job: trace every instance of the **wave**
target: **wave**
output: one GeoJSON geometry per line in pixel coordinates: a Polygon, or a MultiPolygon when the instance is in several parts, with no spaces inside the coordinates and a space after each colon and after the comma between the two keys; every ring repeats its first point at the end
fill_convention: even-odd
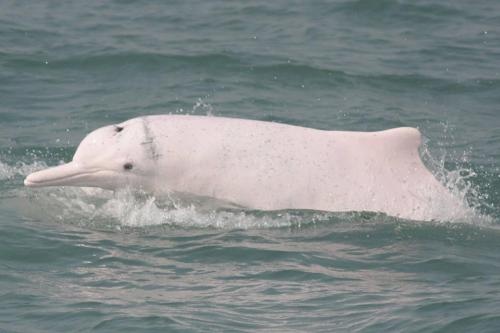
{"type": "MultiPolygon", "coordinates": [[[[265,56],[257,54],[242,54],[229,52],[215,53],[181,54],[171,54],[143,51],[131,51],[125,52],[113,49],[95,51],[91,54],[80,54],[52,60],[42,59],[38,56],[26,56],[1,54],[6,67],[15,70],[28,69],[45,71],[49,66],[51,70],[66,70],[90,72],[96,71],[100,73],[128,70],[133,72],[164,71],[170,72],[180,70],[197,68],[204,72],[217,73],[218,76],[237,73],[248,77],[259,76],[261,80],[273,81],[273,85],[284,85],[300,82],[311,83],[320,87],[335,87],[344,86],[358,89],[363,86],[373,89],[393,90],[397,91],[417,88],[429,91],[447,93],[476,92],[497,91],[500,87],[500,80],[496,77],[477,77],[461,80],[411,73],[384,73],[376,74],[350,73],[345,71],[312,64],[306,64],[299,61],[277,56],[265,56]]],[[[428,52],[427,49],[420,52],[428,52]]]]}
{"type": "Polygon", "coordinates": [[[345,2],[340,4],[331,6],[328,12],[333,13],[339,12],[344,14],[358,18],[363,17],[370,20],[370,22],[382,22],[386,23],[386,21],[380,18],[390,17],[392,22],[406,22],[411,21],[420,24],[427,24],[431,22],[442,22],[443,17],[449,17],[464,16],[468,14],[464,11],[460,10],[459,7],[444,4],[428,3],[405,3],[395,0],[383,0],[374,2],[369,0],[358,0],[345,2]]]}
{"type": "Polygon", "coordinates": [[[148,52],[121,52],[112,50],[104,50],[86,55],[78,55],[46,61],[45,59],[35,58],[28,56],[23,57],[15,56],[7,59],[7,66],[14,68],[39,68],[43,65],[47,65],[52,69],[97,70],[119,68],[125,66],[139,66],[143,69],[151,68],[156,70],[162,66],[186,66],[184,65],[204,67],[208,65],[215,67],[223,67],[240,64],[239,59],[229,55],[221,53],[191,55],[175,54],[168,54],[148,52]]]}
{"type": "Polygon", "coordinates": [[[348,73],[343,71],[301,64],[291,63],[279,63],[275,64],[255,66],[252,71],[281,79],[299,78],[303,81],[316,82],[332,86],[344,85],[359,89],[360,86],[367,86],[373,89],[394,90],[408,91],[416,87],[425,90],[444,93],[483,92],[491,90],[498,90],[500,87],[500,79],[494,78],[484,78],[480,77],[460,81],[448,79],[409,73],[405,74],[362,74],[348,73]]]}

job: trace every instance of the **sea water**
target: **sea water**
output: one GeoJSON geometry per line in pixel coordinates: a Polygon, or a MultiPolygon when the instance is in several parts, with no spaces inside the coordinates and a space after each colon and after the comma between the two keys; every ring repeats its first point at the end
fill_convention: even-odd
{"type": "Polygon", "coordinates": [[[500,322],[500,4],[496,1],[408,1],[404,0],[282,1],[47,1],[4,1],[0,2],[0,332],[221,332],[499,332],[500,322]],[[73,188],[26,189],[21,182],[28,173],[70,160],[81,138],[95,128],[148,114],[196,114],[265,120],[329,130],[380,130],[401,126],[418,127],[426,139],[421,151],[425,163],[441,181],[475,212],[449,220],[428,222],[402,220],[374,212],[255,211],[216,209],[133,193],[73,188]]]}

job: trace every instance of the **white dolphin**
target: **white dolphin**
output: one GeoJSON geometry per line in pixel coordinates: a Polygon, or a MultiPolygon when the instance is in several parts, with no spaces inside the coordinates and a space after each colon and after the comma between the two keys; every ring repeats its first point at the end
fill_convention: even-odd
{"type": "Polygon", "coordinates": [[[128,186],[157,194],[164,193],[185,194],[215,198],[248,208],[261,210],[306,209],[329,211],[363,211],[382,212],[392,216],[420,220],[446,219],[464,206],[424,166],[418,152],[421,136],[417,129],[405,127],[376,132],[327,131],[269,122],[216,117],[177,115],[160,115],[135,118],[119,124],[107,126],[93,131],[80,143],[71,162],[30,174],[23,183],[29,187],[52,186],[70,186],[97,187],[114,190],[128,186]]]}

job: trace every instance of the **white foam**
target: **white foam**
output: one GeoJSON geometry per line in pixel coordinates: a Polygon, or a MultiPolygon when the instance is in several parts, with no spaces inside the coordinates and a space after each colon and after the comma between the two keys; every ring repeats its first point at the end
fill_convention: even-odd
{"type": "Polygon", "coordinates": [[[113,196],[113,198],[106,202],[97,212],[101,217],[107,217],[119,221],[121,226],[138,227],[157,225],[167,225],[183,227],[217,228],[232,229],[262,228],[273,227],[288,227],[301,222],[297,218],[287,212],[275,214],[259,214],[259,216],[242,210],[222,210],[202,208],[190,203],[179,203],[179,201],[166,197],[161,198],[149,197],[138,197],[129,191],[120,191],[113,196]]]}
{"type": "MultiPolygon", "coordinates": [[[[241,210],[231,210],[202,209],[192,204],[180,204],[165,198],[160,199],[150,196],[137,195],[125,190],[114,193],[106,190],[86,188],[68,188],[56,188],[36,189],[36,194],[30,196],[31,203],[37,205],[39,209],[44,212],[45,218],[75,224],[97,227],[110,227],[114,228],[129,227],[140,227],[162,225],[181,227],[216,228],[232,229],[269,228],[297,226],[304,222],[299,216],[286,212],[263,214],[257,214],[241,210]]],[[[327,218],[328,213],[315,213],[307,219],[312,222],[327,218]]]]}

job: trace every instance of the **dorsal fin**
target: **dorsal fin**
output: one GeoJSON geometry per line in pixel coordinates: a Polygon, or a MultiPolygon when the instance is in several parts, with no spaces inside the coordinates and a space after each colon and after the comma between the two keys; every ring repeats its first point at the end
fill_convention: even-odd
{"type": "Polygon", "coordinates": [[[413,151],[418,150],[422,140],[422,136],[419,130],[415,128],[409,127],[400,127],[379,132],[380,136],[387,143],[385,144],[391,145],[393,149],[399,149],[405,151],[413,151]]]}

